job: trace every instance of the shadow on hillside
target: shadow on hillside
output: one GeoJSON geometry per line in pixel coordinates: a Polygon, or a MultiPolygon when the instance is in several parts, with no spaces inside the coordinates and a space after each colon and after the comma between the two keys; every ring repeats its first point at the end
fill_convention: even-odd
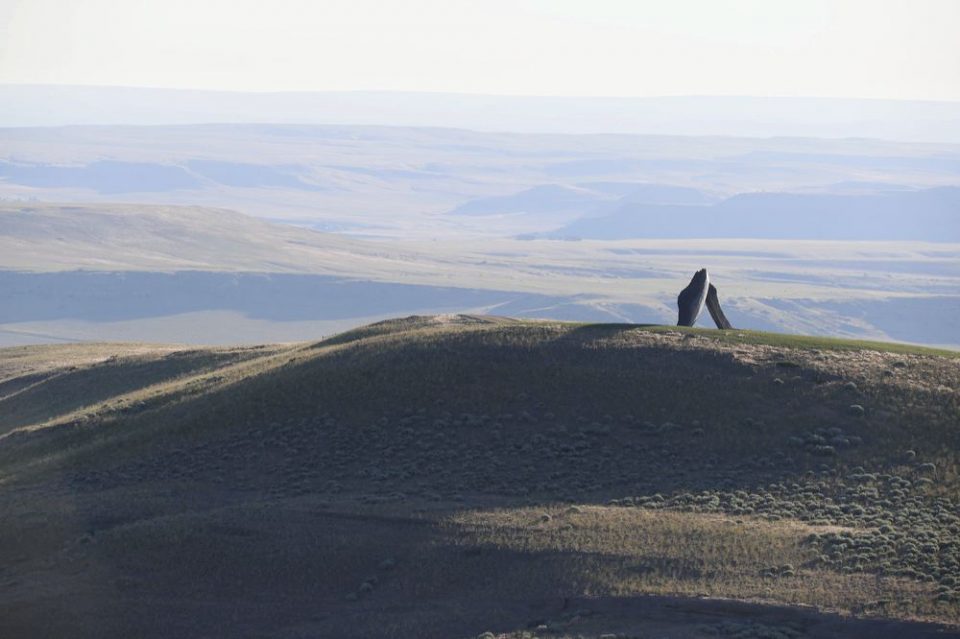
{"type": "MultiPolygon", "coordinates": [[[[10,582],[0,601],[0,631],[9,636],[39,635],[89,637],[130,635],[144,637],[226,635],[370,637],[474,637],[483,632],[518,633],[538,628],[589,636],[618,633],[628,636],[736,635],[739,631],[788,630],[809,639],[843,636],[863,638],[957,636],[941,626],[879,619],[857,619],[787,606],[681,596],[612,596],[619,582],[635,566],[666,559],[649,554],[627,557],[617,552],[522,549],[475,541],[467,530],[443,522],[468,505],[419,515],[367,508],[339,511],[312,498],[256,498],[218,503],[213,492],[176,485],[153,492],[140,489],[83,496],[71,504],[49,493],[37,501],[5,507],[13,526],[5,526],[0,553],[10,582]],[[50,614],[49,602],[37,592],[57,592],[57,615],[50,614]],[[41,522],[37,507],[48,514],[41,522]]],[[[667,566],[679,588],[684,588],[685,574],[667,566]]],[[[517,528],[515,542],[525,544],[517,528]]],[[[525,530],[536,538],[545,534],[525,530]]]]}

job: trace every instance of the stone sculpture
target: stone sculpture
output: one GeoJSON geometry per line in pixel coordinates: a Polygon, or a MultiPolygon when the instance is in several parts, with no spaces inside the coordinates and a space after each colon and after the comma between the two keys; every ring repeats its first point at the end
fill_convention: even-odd
{"type": "Polygon", "coordinates": [[[694,326],[705,305],[718,329],[731,329],[732,326],[723,312],[719,302],[717,290],[710,282],[706,268],[697,271],[688,285],[680,293],[678,297],[678,326],[694,326]]]}

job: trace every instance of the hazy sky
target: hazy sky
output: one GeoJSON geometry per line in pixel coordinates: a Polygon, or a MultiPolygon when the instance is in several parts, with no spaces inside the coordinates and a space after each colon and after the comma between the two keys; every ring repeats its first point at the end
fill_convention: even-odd
{"type": "Polygon", "coordinates": [[[785,95],[960,100],[960,0],[0,0],[0,83],[70,83],[250,90],[404,90],[510,94],[640,96],[663,95],[785,95]]]}

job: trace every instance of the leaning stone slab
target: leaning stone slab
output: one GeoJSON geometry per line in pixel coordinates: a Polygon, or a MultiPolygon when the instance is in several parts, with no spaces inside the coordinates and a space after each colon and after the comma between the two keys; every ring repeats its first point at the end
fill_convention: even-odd
{"type": "Polygon", "coordinates": [[[681,291],[678,297],[678,326],[684,326],[693,327],[702,310],[707,296],[709,284],[709,277],[706,269],[700,269],[695,274],[686,288],[681,291]]]}
{"type": "Polygon", "coordinates": [[[720,305],[717,290],[711,283],[706,269],[700,269],[695,274],[686,288],[681,291],[678,297],[678,326],[694,326],[705,304],[718,329],[731,329],[732,326],[724,314],[720,305]]]}

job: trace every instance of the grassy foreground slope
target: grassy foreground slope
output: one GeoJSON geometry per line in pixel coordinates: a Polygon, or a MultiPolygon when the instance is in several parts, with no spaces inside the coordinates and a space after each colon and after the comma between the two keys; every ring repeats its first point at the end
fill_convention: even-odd
{"type": "Polygon", "coordinates": [[[948,352],[748,333],[519,321],[492,317],[443,316],[382,322],[316,343],[225,349],[95,345],[0,350],[0,634],[14,636],[474,637],[488,631],[495,636],[794,637],[952,635],[960,622],[960,361],[948,352]]]}

